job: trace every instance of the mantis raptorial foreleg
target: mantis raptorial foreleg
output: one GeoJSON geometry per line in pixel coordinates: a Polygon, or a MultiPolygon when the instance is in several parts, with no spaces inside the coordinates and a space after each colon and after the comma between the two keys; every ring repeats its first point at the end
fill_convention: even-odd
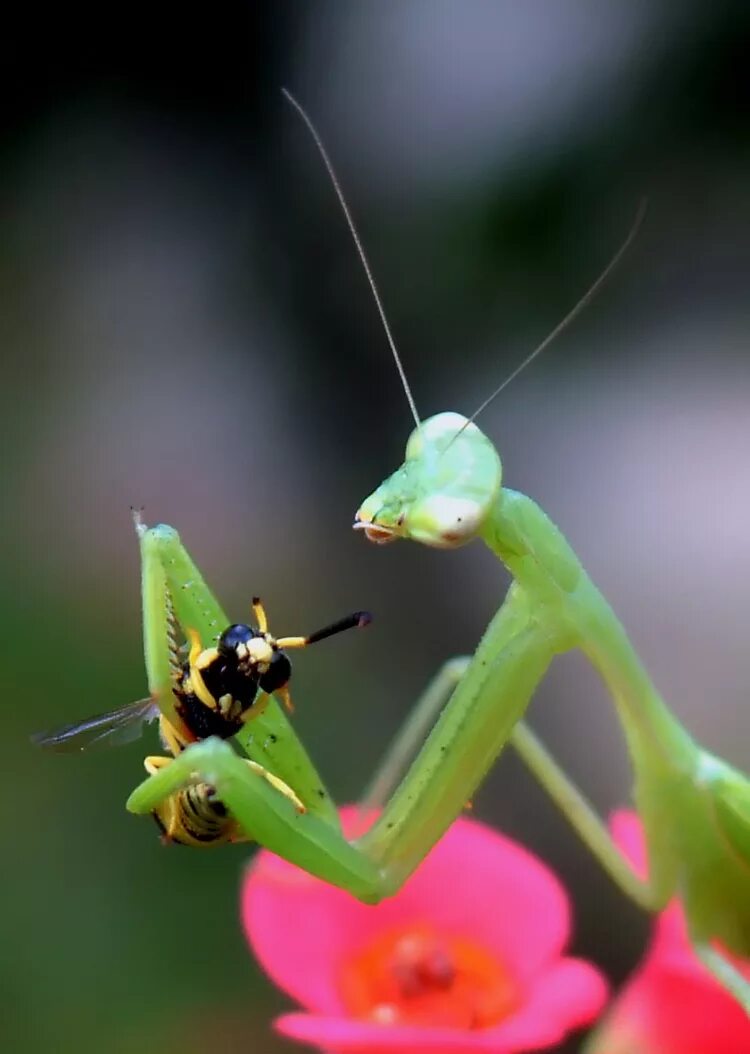
{"type": "Polygon", "coordinates": [[[170,764],[158,771],[136,789],[127,802],[127,809],[138,814],[150,814],[165,800],[188,784],[199,780],[211,786],[244,832],[264,846],[324,880],[343,887],[365,900],[379,899],[380,880],[375,866],[344,839],[326,819],[300,810],[300,804],[291,794],[281,793],[266,773],[251,769],[227,742],[212,737],[189,747],[170,764]]]}
{"type": "MultiPolygon", "coordinates": [[[[230,622],[173,528],[162,524],[149,529],[135,516],[141,551],[144,648],[149,689],[164,716],[178,727],[182,724],[176,711],[173,692],[175,661],[175,620],[184,631],[197,631],[204,644],[213,643],[220,632],[230,622]]],[[[338,827],[338,816],[325,786],[279,704],[273,698],[237,737],[237,741],[256,762],[294,788],[308,811],[321,816],[338,827]]]]}
{"type": "MultiPolygon", "coordinates": [[[[401,788],[383,811],[384,826],[353,841],[344,840],[339,829],[319,808],[323,785],[311,782],[315,770],[300,763],[307,758],[290,725],[268,724],[269,708],[247,726],[263,733],[235,737],[251,753],[263,750],[263,778],[249,768],[227,743],[213,738],[186,747],[173,762],[156,772],[132,794],[127,807],[136,813],[150,813],[182,788],[197,781],[213,788],[243,831],[288,860],[372,903],[394,893],[414,870],[473,793],[497,755],[555,650],[549,636],[532,621],[521,591],[512,592],[490,628],[475,660],[475,675],[468,674],[450,699],[401,788]],[[495,694],[498,690],[512,700],[504,719],[497,719],[495,694]],[[305,806],[304,814],[272,782],[279,779],[305,806]],[[495,670],[491,686],[484,685],[481,671],[488,666],[495,670]]],[[[226,619],[173,528],[162,526],[140,530],[144,575],[144,618],[150,686],[165,715],[172,719],[172,696],[161,697],[158,690],[174,663],[175,620],[184,630],[193,629],[206,641],[226,619]],[[153,671],[162,671],[162,682],[155,678],[153,671]]]]}
{"type": "MultiPolygon", "coordinates": [[[[231,842],[247,842],[252,840],[250,833],[242,828],[234,816],[228,813],[224,804],[220,804],[214,787],[198,778],[190,780],[182,785],[179,790],[160,801],[153,814],[167,844],[172,842],[195,847],[214,846],[231,842]]],[[[250,772],[265,779],[280,793],[288,798],[300,813],[305,812],[305,808],[291,789],[279,779],[250,759],[244,759],[244,763],[250,772]]],[[[174,757],[150,756],[144,760],[144,767],[151,776],[175,763],[174,757]]]]}

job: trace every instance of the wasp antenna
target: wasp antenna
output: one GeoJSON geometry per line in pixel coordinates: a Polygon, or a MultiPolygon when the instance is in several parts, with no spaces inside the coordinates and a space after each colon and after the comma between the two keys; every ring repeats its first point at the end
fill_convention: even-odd
{"type": "Polygon", "coordinates": [[[407,378],[402,364],[368,260],[332,163],[318,131],[304,108],[286,88],[282,88],[282,93],[302,119],[311,135],[325,166],[347,223],[374,299],[398,372],[411,412],[417,426],[421,423],[407,378]]]}
{"type": "Polygon", "coordinates": [[[315,643],[349,629],[366,627],[372,620],[372,615],[366,611],[358,611],[339,620],[332,624],[309,635],[306,639],[306,645],[315,643]]]}
{"type": "Polygon", "coordinates": [[[640,202],[634,220],[624,241],[601,273],[590,287],[561,321],[545,338],[477,408],[452,439],[451,444],[459,434],[483,412],[492,401],[561,334],[588,305],[624,256],[638,233],[646,213],[648,202],[644,197],[640,202]]]}

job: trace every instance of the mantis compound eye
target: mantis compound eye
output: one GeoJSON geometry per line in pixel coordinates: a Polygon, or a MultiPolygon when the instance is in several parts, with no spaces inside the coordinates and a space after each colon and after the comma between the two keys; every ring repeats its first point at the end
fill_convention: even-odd
{"type": "Polygon", "coordinates": [[[486,513],[485,507],[474,499],[439,493],[434,494],[415,504],[408,517],[407,524],[409,537],[416,541],[438,548],[451,548],[460,546],[475,538],[486,513]]]}

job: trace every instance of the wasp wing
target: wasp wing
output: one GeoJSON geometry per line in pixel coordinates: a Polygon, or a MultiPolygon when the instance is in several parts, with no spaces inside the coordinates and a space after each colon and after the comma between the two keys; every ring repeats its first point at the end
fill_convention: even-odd
{"type": "Polygon", "coordinates": [[[45,749],[63,753],[114,745],[120,745],[134,741],[141,736],[143,723],[156,719],[159,715],[159,710],[153,698],[149,697],[126,705],[110,712],[67,725],[53,731],[34,734],[31,738],[34,744],[45,749]]]}

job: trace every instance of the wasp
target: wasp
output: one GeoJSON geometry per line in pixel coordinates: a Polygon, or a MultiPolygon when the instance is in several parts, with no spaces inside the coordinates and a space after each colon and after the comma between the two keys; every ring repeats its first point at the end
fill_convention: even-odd
{"type": "MultiPolygon", "coordinates": [[[[164,716],[153,696],[31,738],[38,746],[60,752],[126,743],[139,738],[144,724],[158,719],[160,740],[170,756],[148,756],[143,763],[150,776],[171,763],[188,745],[213,735],[226,740],[237,734],[246,723],[262,713],[274,693],[291,713],[293,707],[288,686],[293,668],[286,650],[305,647],[352,628],[365,626],[372,620],[368,612],[357,611],[307,636],[274,637],[269,630],[265,609],[259,597],[253,598],[252,607],[257,627],[242,623],[231,624],[218,637],[214,646],[204,648],[197,631],[187,630],[188,658],[180,663],[176,647],[172,652],[172,688],[176,723],[164,716]]],[[[207,782],[195,781],[164,800],[152,814],[165,842],[202,847],[249,840],[207,782]]],[[[287,796],[301,813],[306,809],[289,785],[253,761],[246,759],[247,765],[287,796]]]]}

